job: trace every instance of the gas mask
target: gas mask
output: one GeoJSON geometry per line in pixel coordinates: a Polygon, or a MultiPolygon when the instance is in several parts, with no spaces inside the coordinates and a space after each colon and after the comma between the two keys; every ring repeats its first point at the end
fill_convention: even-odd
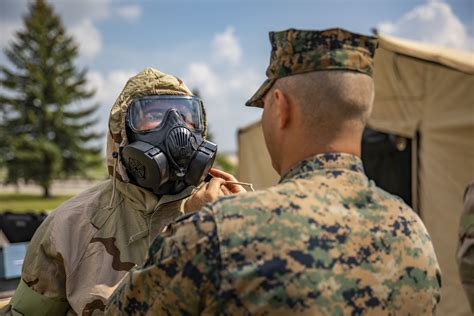
{"type": "Polygon", "coordinates": [[[189,96],[148,96],[135,99],[129,106],[126,121],[129,144],[121,150],[121,158],[129,176],[133,182],[142,187],[151,191],[157,195],[170,194],[177,194],[189,186],[196,186],[205,179],[215,159],[217,149],[217,145],[204,139],[202,133],[204,126],[201,100],[195,97],[189,96]]]}

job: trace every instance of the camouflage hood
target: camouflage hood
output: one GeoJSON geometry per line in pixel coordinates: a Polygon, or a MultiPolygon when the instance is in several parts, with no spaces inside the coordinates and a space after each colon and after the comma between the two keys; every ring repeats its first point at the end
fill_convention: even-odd
{"type": "MultiPolygon", "coordinates": [[[[117,163],[115,170],[117,179],[125,182],[129,181],[127,174],[119,156],[113,153],[119,153],[120,149],[128,144],[125,126],[126,115],[129,105],[134,98],[152,95],[194,95],[179,78],[164,73],[152,68],[145,68],[144,70],[128,80],[125,86],[112,107],[109,118],[109,132],[107,136],[107,159],[108,173],[113,176],[115,163],[117,163]]],[[[205,138],[207,127],[207,122],[204,108],[202,109],[205,125],[203,135],[205,138]]]]}

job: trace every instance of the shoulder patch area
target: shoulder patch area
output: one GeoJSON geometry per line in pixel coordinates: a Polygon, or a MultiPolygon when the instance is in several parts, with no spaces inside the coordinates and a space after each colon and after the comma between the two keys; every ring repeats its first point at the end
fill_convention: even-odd
{"type": "Polygon", "coordinates": [[[261,190],[253,192],[249,192],[242,194],[238,194],[225,196],[220,198],[209,205],[208,208],[212,209],[225,207],[229,205],[244,205],[250,203],[254,203],[261,200],[265,200],[268,195],[275,194],[267,189],[268,190],[261,190]]]}

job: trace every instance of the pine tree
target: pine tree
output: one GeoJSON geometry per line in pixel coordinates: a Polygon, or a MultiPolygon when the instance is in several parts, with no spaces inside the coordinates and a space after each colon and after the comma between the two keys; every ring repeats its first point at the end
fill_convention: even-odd
{"type": "Polygon", "coordinates": [[[97,104],[86,108],[78,103],[91,98],[95,92],[86,90],[86,70],[78,70],[73,62],[78,55],[78,48],[71,37],[67,35],[59,16],[54,13],[53,8],[42,0],[38,0],[29,6],[29,14],[23,18],[24,29],[15,33],[15,38],[4,51],[12,67],[0,66],[0,85],[4,93],[0,97],[0,162],[7,171],[6,182],[16,184],[20,180],[36,183],[42,187],[44,197],[49,197],[52,180],[59,177],[66,177],[77,174],[84,174],[87,169],[99,163],[101,149],[97,146],[91,145],[91,141],[98,139],[100,135],[91,131],[91,127],[96,124],[95,114],[97,104]]]}

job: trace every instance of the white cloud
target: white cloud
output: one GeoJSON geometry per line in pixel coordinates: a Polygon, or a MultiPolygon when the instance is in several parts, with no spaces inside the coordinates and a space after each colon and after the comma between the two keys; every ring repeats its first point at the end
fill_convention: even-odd
{"type": "Polygon", "coordinates": [[[262,112],[257,109],[247,108],[243,105],[264,80],[256,71],[250,68],[241,66],[237,69],[235,68],[219,71],[215,65],[206,63],[191,63],[187,68],[182,78],[187,86],[191,89],[199,89],[202,98],[205,105],[210,129],[214,135],[220,151],[235,151],[236,147],[236,133],[239,128],[258,119],[262,112]]]}
{"type": "MultiPolygon", "coordinates": [[[[111,71],[104,75],[97,71],[89,71],[86,78],[87,82],[86,86],[87,90],[95,90],[95,94],[91,100],[88,100],[81,105],[86,106],[96,103],[99,105],[96,114],[99,119],[99,123],[92,128],[99,133],[105,133],[108,129],[108,125],[109,113],[119,94],[122,90],[129,78],[137,74],[137,72],[133,70],[127,70],[117,69],[111,71]]],[[[104,145],[105,139],[101,139],[100,145],[104,145]]],[[[105,146],[103,148],[105,151],[105,146]]]]}
{"type": "MultiPolygon", "coordinates": [[[[87,58],[92,58],[98,55],[102,49],[102,37],[100,32],[95,23],[110,16],[110,0],[51,0],[47,2],[53,6],[55,14],[59,14],[66,27],[66,31],[73,36],[76,42],[80,47],[80,54],[87,58]]],[[[27,13],[28,5],[28,1],[24,0],[0,0],[1,4],[0,17],[0,29],[2,33],[0,37],[0,48],[6,47],[13,39],[15,31],[19,30],[22,26],[22,16],[27,13]]]]}
{"type": "Polygon", "coordinates": [[[239,41],[235,34],[235,27],[229,26],[224,32],[215,34],[212,45],[216,59],[219,61],[236,65],[240,63],[242,53],[239,41]]]}
{"type": "Polygon", "coordinates": [[[59,13],[69,32],[74,38],[79,47],[79,52],[81,56],[88,58],[93,58],[98,55],[99,55],[102,50],[102,35],[95,23],[110,17],[111,5],[111,0],[83,0],[79,1],[75,0],[52,0],[52,4],[56,12],[59,13]]]}
{"type": "Polygon", "coordinates": [[[390,34],[396,36],[430,43],[441,46],[474,51],[474,39],[468,35],[466,28],[454,13],[449,5],[440,0],[433,0],[421,5],[417,6],[407,13],[395,21],[386,21],[379,24],[377,28],[382,33],[390,34]]]}
{"type": "Polygon", "coordinates": [[[123,6],[118,8],[117,10],[117,14],[121,17],[130,22],[134,22],[135,21],[141,16],[142,12],[142,8],[138,5],[129,5],[127,6],[123,6]]]}
{"type": "Polygon", "coordinates": [[[79,53],[85,57],[91,58],[97,55],[101,52],[102,48],[102,37],[100,32],[89,19],[84,19],[79,23],[70,28],[70,33],[74,38],[76,42],[79,46],[79,53]]]}
{"type": "Polygon", "coordinates": [[[214,97],[218,95],[219,87],[218,80],[217,76],[211,68],[207,63],[199,63],[191,63],[187,68],[183,76],[185,83],[188,87],[198,87],[200,92],[205,95],[210,97],[214,97]]]}
{"type": "Polygon", "coordinates": [[[108,118],[108,113],[115,102],[117,97],[124,87],[128,79],[133,76],[137,74],[138,72],[134,70],[113,70],[104,75],[97,71],[89,71],[87,74],[87,89],[94,89],[96,92],[94,96],[94,101],[99,103],[100,107],[105,109],[107,113],[105,116],[108,118]]]}
{"type": "Polygon", "coordinates": [[[111,5],[111,0],[51,0],[47,2],[51,2],[55,9],[61,16],[66,25],[72,25],[79,24],[85,19],[89,19],[93,21],[99,21],[110,17],[111,5]]]}
{"type": "Polygon", "coordinates": [[[242,68],[237,72],[232,75],[232,77],[228,78],[229,82],[229,88],[236,92],[241,93],[244,97],[248,98],[255,93],[257,89],[263,81],[260,77],[262,77],[256,71],[250,68],[242,68]]]}
{"type": "Polygon", "coordinates": [[[237,36],[235,37],[233,28],[228,28],[222,33],[216,34],[210,44],[215,53],[209,55],[210,60],[205,62],[192,62],[187,65],[182,78],[187,86],[192,89],[197,88],[200,92],[206,108],[210,128],[214,135],[220,151],[233,151],[236,147],[236,133],[237,129],[255,120],[261,115],[261,111],[244,107],[245,102],[256,90],[263,81],[263,74],[259,74],[253,69],[241,63],[242,53],[237,36]],[[221,62],[231,63],[240,67],[229,67],[221,62]],[[233,46],[233,50],[226,50],[229,46],[233,46]]]}

